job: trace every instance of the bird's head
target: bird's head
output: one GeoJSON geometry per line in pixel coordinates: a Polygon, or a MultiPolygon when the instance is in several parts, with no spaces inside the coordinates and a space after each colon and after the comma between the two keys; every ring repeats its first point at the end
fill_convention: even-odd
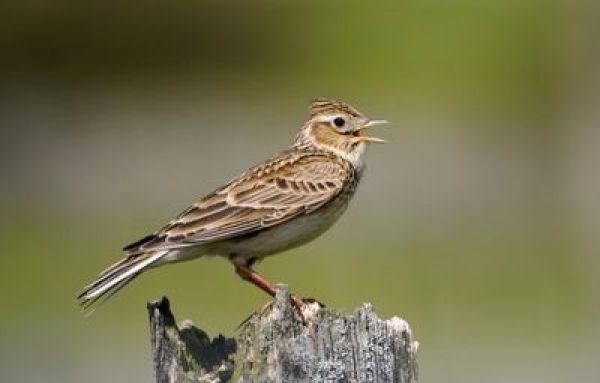
{"type": "Polygon", "coordinates": [[[309,120],[305,124],[296,139],[295,145],[300,146],[310,145],[318,149],[331,152],[344,158],[357,167],[362,166],[364,154],[369,143],[385,143],[386,141],[379,138],[364,135],[363,131],[368,128],[388,122],[384,120],[374,120],[368,118],[351,106],[340,101],[317,99],[311,103],[309,120]]]}

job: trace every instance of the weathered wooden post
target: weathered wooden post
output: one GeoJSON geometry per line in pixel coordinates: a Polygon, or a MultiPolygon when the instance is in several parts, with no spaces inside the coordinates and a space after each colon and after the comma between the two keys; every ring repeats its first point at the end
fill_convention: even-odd
{"type": "Polygon", "coordinates": [[[304,314],[307,324],[299,322],[293,311],[287,286],[278,284],[276,297],[270,309],[253,315],[234,338],[227,338],[221,335],[211,340],[207,334],[186,321],[178,328],[166,298],[148,304],[156,383],[229,382],[386,382],[417,383],[416,344],[413,340],[408,324],[397,316],[384,321],[377,317],[370,304],[364,304],[351,315],[343,316],[316,303],[307,304],[304,314]]]}

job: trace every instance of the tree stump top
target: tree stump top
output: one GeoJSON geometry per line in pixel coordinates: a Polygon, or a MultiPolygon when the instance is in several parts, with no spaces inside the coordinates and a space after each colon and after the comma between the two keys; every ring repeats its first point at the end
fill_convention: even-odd
{"type": "Polygon", "coordinates": [[[211,340],[205,332],[186,320],[178,328],[166,298],[148,304],[156,381],[161,383],[190,382],[387,382],[411,383],[417,382],[416,350],[418,344],[413,340],[409,324],[398,317],[382,320],[378,318],[370,304],[363,304],[350,315],[342,315],[315,302],[306,304],[303,311],[307,323],[303,324],[292,308],[289,292],[286,285],[278,285],[275,300],[250,317],[233,338],[228,338],[221,335],[211,340]]]}

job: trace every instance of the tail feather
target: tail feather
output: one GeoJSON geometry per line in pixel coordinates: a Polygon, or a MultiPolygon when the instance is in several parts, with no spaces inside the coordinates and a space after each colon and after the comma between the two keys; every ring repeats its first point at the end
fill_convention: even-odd
{"type": "Polygon", "coordinates": [[[142,272],[140,271],[125,279],[117,283],[104,293],[97,296],[88,300],[82,300],[81,303],[82,311],[85,316],[89,316],[101,305],[107,301],[124,287],[135,279],[142,272]]]}
{"type": "Polygon", "coordinates": [[[136,278],[140,274],[151,266],[167,253],[167,251],[158,251],[156,252],[142,254],[126,258],[114,264],[100,274],[97,279],[86,286],[77,298],[84,311],[91,312],[91,308],[98,302],[103,303],[136,278]]]}
{"type": "Polygon", "coordinates": [[[118,273],[123,271],[127,266],[132,263],[132,258],[128,257],[112,265],[108,268],[100,273],[92,282],[85,286],[83,290],[76,299],[82,299],[86,295],[93,293],[94,289],[102,285],[102,284],[118,274],[118,273]]]}

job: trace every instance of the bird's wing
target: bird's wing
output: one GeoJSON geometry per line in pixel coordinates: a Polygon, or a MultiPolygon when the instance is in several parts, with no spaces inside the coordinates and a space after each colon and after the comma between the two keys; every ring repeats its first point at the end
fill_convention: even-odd
{"type": "Polygon", "coordinates": [[[184,247],[241,236],[288,221],[296,216],[314,211],[336,197],[349,183],[354,175],[353,169],[346,161],[325,154],[288,152],[255,167],[233,180],[226,186],[201,199],[156,233],[128,246],[124,250],[131,255],[150,251],[184,247]]]}

